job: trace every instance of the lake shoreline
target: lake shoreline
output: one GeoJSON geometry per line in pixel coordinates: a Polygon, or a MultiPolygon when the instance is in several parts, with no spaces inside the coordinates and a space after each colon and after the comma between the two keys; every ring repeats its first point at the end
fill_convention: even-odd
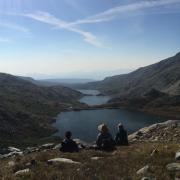
{"type": "MultiPolygon", "coordinates": [[[[87,94],[85,93],[82,95],[87,96],[100,96],[109,97],[109,101],[108,99],[107,102],[103,104],[93,105],[88,105],[88,103],[86,108],[76,108],[70,109],[74,111],[89,110],[106,109],[120,109],[133,110],[135,111],[147,113],[151,115],[155,115],[176,120],[179,120],[180,118],[179,112],[171,110],[169,110],[168,106],[166,109],[149,107],[150,108],[140,108],[132,106],[127,105],[125,104],[114,102],[110,102],[113,98],[107,94],[104,93],[98,90],[84,90],[87,91],[96,91],[96,94],[87,94]]],[[[82,90],[77,90],[80,91],[82,94],[83,90],[83,88],[82,90]]]]}
{"type": "MultiPolygon", "coordinates": [[[[115,110],[124,112],[130,112],[131,119],[130,121],[135,120],[137,125],[139,123],[138,119],[136,122],[137,117],[136,114],[140,114],[142,113],[146,114],[144,118],[145,119],[147,118],[149,122],[156,123],[153,116],[157,116],[157,124],[158,122],[158,118],[166,119],[173,119],[175,120],[179,118],[171,115],[167,115],[167,113],[162,112],[154,110],[140,109],[141,108],[126,106],[121,104],[115,103],[109,103],[108,98],[105,104],[103,98],[109,97],[96,90],[87,90],[86,89],[84,94],[84,90],[79,90],[83,95],[84,96],[78,101],[81,103],[85,105],[87,106],[85,106],[73,107],[65,109],[58,114],[54,120],[55,120],[52,125],[55,130],[55,134],[52,134],[56,136],[62,137],[64,132],[68,129],[73,131],[73,129],[72,124],[77,123],[81,124],[82,127],[76,127],[76,130],[79,129],[79,132],[82,128],[86,129],[86,124],[82,125],[83,119],[87,119],[86,120],[87,125],[89,121],[89,116],[91,119],[93,124],[99,117],[99,119],[103,119],[105,118],[107,122],[106,116],[108,117],[110,125],[114,123],[113,122],[114,117],[108,116],[109,109],[110,111],[111,109],[113,113],[115,110]],[[86,101],[82,102],[82,98],[86,101]],[[66,124],[69,124],[70,122],[71,126],[66,124]],[[86,114],[82,116],[81,117],[82,114],[86,114]],[[94,113],[97,115],[94,116],[94,113]],[[96,114],[97,113],[101,113],[100,114],[96,114]],[[93,104],[94,102],[94,105],[90,105],[93,104]],[[77,116],[76,114],[77,111],[77,116]]],[[[128,119],[126,121],[126,115],[122,118],[120,113],[119,116],[120,117],[119,121],[125,120],[124,124],[129,123],[128,119]]],[[[141,128],[146,127],[144,126],[145,121],[141,123],[141,128]]],[[[119,117],[115,117],[116,120],[119,117]]],[[[127,113],[127,118],[128,118],[128,114],[127,113]]],[[[93,126],[97,126],[97,124],[95,125],[93,126]]],[[[94,128],[93,133],[95,130],[94,128]]],[[[141,114],[140,117],[142,116],[141,114]]]]}
{"type": "Polygon", "coordinates": [[[62,112],[57,116],[56,120],[57,121],[51,125],[58,131],[52,136],[57,136],[62,138],[67,130],[69,130],[73,132],[73,137],[75,138],[82,139],[82,140],[87,142],[91,142],[95,140],[98,133],[97,126],[101,123],[106,123],[111,131],[113,136],[115,135],[116,131],[116,127],[118,123],[122,122],[128,131],[128,134],[131,134],[137,131],[137,130],[145,127],[155,123],[160,123],[168,120],[168,118],[165,118],[161,116],[157,116],[155,115],[149,114],[135,110],[130,110],[126,108],[96,108],[88,107],[90,108],[76,109],[72,111],[66,111],[62,112]]]}
{"type": "Polygon", "coordinates": [[[115,104],[114,107],[112,104],[111,106],[104,104],[105,105],[91,106],[84,108],[74,108],[70,110],[64,111],[61,112],[65,112],[76,111],[91,110],[107,109],[119,109],[132,110],[134,111],[147,113],[151,115],[155,115],[160,116],[166,118],[171,118],[175,120],[176,120],[180,119],[176,116],[171,115],[167,115],[165,112],[153,111],[149,111],[141,109],[129,107],[123,106],[118,106],[118,108],[115,104]]]}

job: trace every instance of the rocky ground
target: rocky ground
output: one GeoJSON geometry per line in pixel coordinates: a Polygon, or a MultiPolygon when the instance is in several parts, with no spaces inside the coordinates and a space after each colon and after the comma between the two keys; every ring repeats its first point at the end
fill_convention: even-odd
{"type": "Polygon", "coordinates": [[[157,124],[144,128],[129,136],[130,145],[125,147],[119,147],[113,152],[108,153],[106,152],[96,151],[88,149],[83,149],[78,153],[63,153],[59,152],[59,144],[55,144],[51,143],[42,145],[37,147],[29,147],[22,150],[12,147],[1,149],[0,156],[0,179],[6,180],[17,179],[50,180],[63,179],[74,180],[78,179],[89,180],[132,180],[136,179],[149,180],[180,180],[180,121],[168,121],[166,122],[157,124]]]}
{"type": "Polygon", "coordinates": [[[132,142],[140,141],[149,142],[163,142],[168,143],[172,142],[176,143],[180,143],[180,121],[178,120],[170,120],[163,123],[154,124],[148,127],[143,128],[136,132],[130,135],[129,136],[129,140],[132,142]]]}

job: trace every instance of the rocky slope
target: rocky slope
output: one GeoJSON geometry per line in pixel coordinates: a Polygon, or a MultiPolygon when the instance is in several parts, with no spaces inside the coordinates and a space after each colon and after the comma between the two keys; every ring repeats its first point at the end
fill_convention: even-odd
{"type": "Polygon", "coordinates": [[[37,137],[44,137],[51,134],[54,130],[50,125],[53,118],[60,112],[69,108],[81,106],[84,106],[76,100],[81,97],[81,93],[65,87],[60,86],[46,87],[41,87],[34,84],[30,82],[14,76],[7,74],[0,73],[0,142],[8,142],[8,140],[12,140],[17,141],[16,138],[20,138],[19,142],[25,138],[26,138],[27,143],[30,138],[37,137]]]}
{"type": "Polygon", "coordinates": [[[130,109],[134,109],[136,110],[148,112],[154,114],[161,115],[167,117],[176,119],[180,119],[180,95],[170,95],[166,93],[161,92],[155,89],[151,89],[149,92],[139,97],[117,97],[113,98],[108,102],[106,106],[117,107],[124,107],[130,109]]]}
{"type": "Polygon", "coordinates": [[[179,53],[174,56],[166,59],[154,64],[144,67],[138,69],[128,74],[114,76],[105,78],[103,81],[95,82],[85,84],[80,88],[96,89],[100,90],[100,91],[113,96],[126,97],[136,97],[148,92],[149,90],[153,88],[163,92],[165,92],[172,95],[179,95],[180,93],[180,53],[179,53]]]}
{"type": "Polygon", "coordinates": [[[178,120],[170,120],[163,123],[154,124],[148,127],[145,127],[134,133],[130,135],[129,136],[129,141],[132,142],[142,141],[151,142],[162,142],[167,143],[174,142],[180,145],[180,121],[178,120]]]}

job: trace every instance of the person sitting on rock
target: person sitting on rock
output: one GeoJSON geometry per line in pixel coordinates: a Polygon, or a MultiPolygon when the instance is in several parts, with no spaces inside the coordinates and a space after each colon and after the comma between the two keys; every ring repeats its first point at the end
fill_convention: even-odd
{"type": "Polygon", "coordinates": [[[115,141],[116,145],[120,146],[123,145],[128,145],[128,139],[127,132],[124,128],[122,124],[120,124],[122,123],[118,124],[118,132],[115,137],[115,141]]]}
{"type": "Polygon", "coordinates": [[[100,132],[98,135],[96,143],[98,151],[99,150],[111,151],[115,149],[115,144],[113,140],[112,136],[109,132],[107,125],[103,124],[102,124],[98,126],[98,129],[100,132]]]}
{"type": "Polygon", "coordinates": [[[74,152],[78,152],[79,150],[78,146],[75,141],[74,141],[71,139],[72,135],[73,134],[69,131],[68,130],[65,134],[65,138],[62,142],[61,144],[60,151],[65,152],[70,152],[70,153],[74,152]]]}

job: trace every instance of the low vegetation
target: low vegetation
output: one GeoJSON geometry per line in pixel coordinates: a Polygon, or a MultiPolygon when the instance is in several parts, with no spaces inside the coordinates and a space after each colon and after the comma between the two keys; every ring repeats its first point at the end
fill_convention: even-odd
{"type": "MultiPolygon", "coordinates": [[[[174,173],[169,173],[166,168],[166,165],[170,163],[175,162],[175,154],[180,148],[179,144],[169,143],[142,143],[138,143],[130,144],[130,146],[124,147],[119,147],[115,152],[109,153],[99,151],[89,150],[83,150],[79,153],[62,153],[57,150],[48,150],[44,152],[39,152],[30,154],[30,155],[3,160],[0,161],[0,179],[9,180],[16,180],[29,179],[38,180],[42,179],[51,180],[57,180],[61,179],[68,180],[77,180],[81,179],[88,180],[122,180],[120,179],[127,180],[137,180],[141,179],[143,175],[137,175],[137,171],[143,167],[149,164],[149,170],[146,175],[151,177],[155,177],[158,179],[171,180],[175,175],[174,173]],[[60,163],[52,165],[48,165],[47,160],[59,157],[68,158],[81,163],[82,164],[74,164],[60,163]],[[31,171],[23,175],[15,176],[14,173],[19,170],[24,169],[27,165],[32,159],[36,160],[37,164],[31,167],[31,171]],[[13,160],[16,163],[12,166],[10,165],[13,160]],[[100,157],[96,160],[91,159],[93,157],[100,157]],[[152,155],[152,151],[156,149],[156,153],[152,155]]],[[[176,177],[180,175],[176,174],[176,177]]]]}

